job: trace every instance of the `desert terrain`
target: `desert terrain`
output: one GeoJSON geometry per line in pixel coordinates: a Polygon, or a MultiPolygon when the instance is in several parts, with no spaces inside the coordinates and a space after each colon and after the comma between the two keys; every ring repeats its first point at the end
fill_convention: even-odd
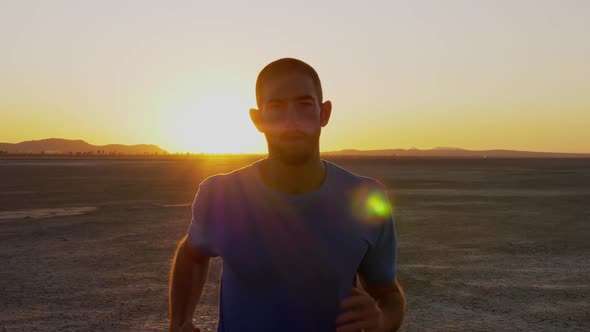
{"type": "MultiPolygon", "coordinates": [[[[398,277],[408,296],[408,310],[402,331],[589,331],[590,324],[590,159],[570,159],[346,158],[332,157],[326,158],[354,172],[376,178],[389,187],[398,234],[398,277]]],[[[186,232],[190,219],[190,205],[199,183],[207,176],[246,165],[259,157],[163,159],[0,158],[0,331],[162,331],[167,329],[168,272],[177,242],[186,232]]],[[[195,323],[205,331],[215,331],[217,319],[217,299],[222,261],[217,257],[212,262],[209,279],[195,316],[195,323]]]]}

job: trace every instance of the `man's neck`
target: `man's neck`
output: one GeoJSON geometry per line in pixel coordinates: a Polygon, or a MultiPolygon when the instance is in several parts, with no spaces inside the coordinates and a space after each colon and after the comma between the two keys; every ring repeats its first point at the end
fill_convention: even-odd
{"type": "Polygon", "coordinates": [[[327,171],[326,164],[322,161],[318,155],[302,164],[296,165],[288,165],[283,163],[279,160],[270,156],[263,160],[260,171],[263,182],[270,187],[278,191],[290,194],[305,194],[316,190],[321,186],[325,179],[327,171]]]}

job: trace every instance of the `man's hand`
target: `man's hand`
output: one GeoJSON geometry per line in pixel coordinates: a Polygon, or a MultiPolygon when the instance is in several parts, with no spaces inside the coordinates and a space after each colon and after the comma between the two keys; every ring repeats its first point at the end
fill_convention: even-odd
{"type": "Polygon", "coordinates": [[[351,288],[351,296],[343,300],[340,305],[340,310],[346,311],[337,318],[336,323],[338,325],[337,332],[357,332],[361,331],[368,332],[376,332],[381,330],[384,324],[383,314],[376,301],[367,293],[361,289],[357,288],[351,288]]]}

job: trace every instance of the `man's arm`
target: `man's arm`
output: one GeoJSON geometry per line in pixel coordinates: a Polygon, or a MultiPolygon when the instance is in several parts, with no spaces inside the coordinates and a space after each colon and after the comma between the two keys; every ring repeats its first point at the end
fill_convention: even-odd
{"type": "MultiPolygon", "coordinates": [[[[369,225],[374,226],[373,239],[358,268],[358,274],[363,290],[356,288],[351,289],[350,296],[341,302],[340,309],[345,312],[337,318],[338,332],[357,332],[361,330],[368,332],[386,332],[397,331],[402,324],[405,311],[406,301],[404,293],[396,278],[397,252],[397,243],[394,219],[391,213],[371,215],[369,225]]],[[[377,190],[380,195],[375,196],[380,204],[390,206],[386,192],[377,190]]]]}
{"type": "Polygon", "coordinates": [[[383,323],[381,331],[385,332],[396,331],[401,327],[406,309],[406,297],[402,288],[397,279],[390,284],[376,286],[366,285],[361,276],[360,280],[364,290],[376,301],[378,306],[381,310],[383,317],[383,323]]]}
{"type": "Polygon", "coordinates": [[[180,242],[177,248],[171,269],[169,291],[169,331],[181,331],[182,326],[186,323],[191,326],[194,313],[205,283],[207,279],[209,269],[210,257],[201,254],[190,247],[185,236],[180,242]]]}

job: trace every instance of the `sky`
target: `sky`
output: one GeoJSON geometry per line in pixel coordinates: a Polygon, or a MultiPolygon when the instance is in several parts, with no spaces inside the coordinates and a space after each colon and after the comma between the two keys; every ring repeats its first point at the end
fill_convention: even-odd
{"type": "Polygon", "coordinates": [[[319,72],[325,95],[333,104],[332,120],[322,131],[321,150],[456,147],[471,149],[500,149],[590,153],[590,1],[384,1],[380,2],[306,1],[28,1],[0,1],[0,142],[16,142],[54,137],[84,140],[93,144],[155,144],[171,152],[266,153],[265,137],[256,130],[249,119],[248,110],[255,106],[255,78],[266,64],[281,57],[294,57],[306,61],[319,72]]]}

